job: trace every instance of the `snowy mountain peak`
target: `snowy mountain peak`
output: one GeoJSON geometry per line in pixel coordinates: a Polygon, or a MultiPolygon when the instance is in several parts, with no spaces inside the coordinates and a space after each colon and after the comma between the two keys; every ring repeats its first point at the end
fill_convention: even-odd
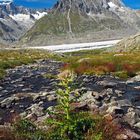
{"type": "Polygon", "coordinates": [[[2,0],[4,1],[0,1],[0,5],[8,5],[12,3],[14,1],[10,0],[2,0]]]}
{"type": "Polygon", "coordinates": [[[112,2],[108,2],[109,7],[112,8],[117,8],[118,6],[112,2]]]}
{"type": "Polygon", "coordinates": [[[47,12],[46,10],[42,10],[40,11],[28,8],[26,8],[22,6],[18,6],[11,0],[2,0],[4,1],[0,1],[0,32],[2,33],[0,38],[0,42],[2,37],[2,41],[7,42],[12,42],[17,40],[26,32],[34,25],[35,21],[39,19],[47,14],[47,12]]]}
{"type": "Polygon", "coordinates": [[[122,1],[123,0],[59,0],[55,5],[53,9],[54,9],[54,11],[62,12],[62,13],[66,12],[70,9],[72,11],[77,11],[83,15],[87,15],[91,17],[92,16],[99,15],[103,16],[101,15],[106,14],[109,12],[107,11],[113,12],[120,11],[124,11],[125,6],[122,1]]]}
{"type": "Polygon", "coordinates": [[[0,18],[7,19],[5,18],[9,18],[9,17],[18,22],[19,21],[23,21],[28,19],[29,21],[29,19],[32,20],[37,20],[47,14],[47,12],[45,11],[37,11],[32,9],[26,8],[22,6],[16,6],[14,2],[11,0],[7,0],[9,1],[3,0],[5,1],[0,1],[0,18]]]}

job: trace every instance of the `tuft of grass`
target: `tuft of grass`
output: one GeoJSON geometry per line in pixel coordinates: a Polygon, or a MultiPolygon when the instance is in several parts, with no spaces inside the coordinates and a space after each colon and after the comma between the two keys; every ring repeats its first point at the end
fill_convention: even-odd
{"type": "Polygon", "coordinates": [[[44,132],[43,134],[43,131],[38,128],[35,124],[28,120],[24,119],[22,119],[18,120],[18,121],[14,123],[14,128],[15,136],[23,139],[36,140],[45,140],[46,136],[44,132]]]}
{"type": "Polygon", "coordinates": [[[57,79],[57,76],[50,73],[47,73],[43,75],[44,78],[49,79],[57,79]]]}

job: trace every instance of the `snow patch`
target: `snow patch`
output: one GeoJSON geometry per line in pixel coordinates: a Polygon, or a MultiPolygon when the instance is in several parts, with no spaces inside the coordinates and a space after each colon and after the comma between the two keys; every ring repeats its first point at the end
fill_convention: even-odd
{"type": "Polygon", "coordinates": [[[0,1],[0,5],[8,5],[12,3],[14,1],[12,0],[7,0],[9,1],[4,0],[2,1],[0,1]]]}
{"type": "Polygon", "coordinates": [[[31,15],[23,14],[16,14],[14,15],[9,15],[12,19],[21,25],[25,26],[27,28],[31,28],[35,22],[35,20],[34,20],[29,16],[31,15]]]}
{"type": "Polygon", "coordinates": [[[42,12],[42,13],[38,11],[36,12],[38,13],[32,15],[35,17],[36,21],[37,20],[45,16],[46,14],[47,16],[47,12],[42,12]]]}
{"type": "Polygon", "coordinates": [[[35,14],[29,15],[31,14],[21,14],[9,15],[12,19],[18,22],[23,22],[24,23],[33,21],[31,22],[35,22],[34,21],[30,16],[32,16],[36,19],[34,20],[37,20],[41,18],[46,15],[48,14],[46,12],[42,12],[42,13],[37,11],[37,13],[35,14]]]}
{"type": "Polygon", "coordinates": [[[93,14],[92,15],[91,11],[87,13],[88,16],[92,16],[93,14]]]}
{"type": "Polygon", "coordinates": [[[112,2],[108,2],[109,7],[112,8],[117,8],[118,6],[112,2]]]}
{"type": "Polygon", "coordinates": [[[16,21],[21,21],[30,20],[30,15],[22,14],[18,14],[14,15],[10,15],[11,18],[16,21]]]}

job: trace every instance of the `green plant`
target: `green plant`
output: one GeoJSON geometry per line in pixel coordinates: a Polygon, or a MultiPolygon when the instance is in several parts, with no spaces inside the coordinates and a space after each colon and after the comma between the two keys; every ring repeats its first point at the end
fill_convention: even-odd
{"type": "Polygon", "coordinates": [[[43,75],[44,78],[49,79],[56,79],[57,77],[57,76],[50,73],[47,73],[43,75]]]}
{"type": "Polygon", "coordinates": [[[74,74],[68,71],[65,73],[65,75],[59,77],[61,81],[59,85],[59,87],[60,85],[62,89],[58,89],[57,93],[58,97],[59,106],[63,109],[64,113],[64,116],[68,122],[71,118],[70,117],[70,93],[74,90],[71,88],[72,82],[73,84],[74,74]]]}
{"type": "Polygon", "coordinates": [[[129,77],[126,71],[121,71],[113,73],[113,75],[122,79],[127,79],[129,77]]]}
{"type": "MultiPolygon", "coordinates": [[[[59,106],[55,107],[55,112],[49,111],[48,112],[50,116],[46,121],[49,126],[49,128],[47,134],[47,140],[108,140],[116,140],[116,136],[121,133],[124,131],[122,130],[120,126],[116,124],[111,120],[105,118],[100,115],[93,114],[93,112],[89,112],[77,111],[71,108],[71,104],[70,95],[73,90],[73,82],[74,76],[71,72],[67,70],[60,74],[59,77],[61,81],[59,85],[61,87],[60,88],[57,93],[58,95],[58,105],[59,106]]],[[[73,104],[77,106],[78,103],[73,104]]]]}
{"type": "Polygon", "coordinates": [[[0,79],[1,79],[5,76],[6,72],[2,69],[0,69],[0,79]]]}
{"type": "Polygon", "coordinates": [[[57,91],[58,99],[59,113],[56,113],[48,112],[53,116],[48,119],[47,120],[47,124],[51,124],[53,128],[54,131],[50,133],[49,134],[48,139],[51,140],[82,140],[82,139],[84,140],[84,136],[83,133],[85,133],[91,128],[94,126],[94,122],[93,119],[91,119],[90,115],[84,112],[72,112],[71,107],[70,109],[71,102],[70,98],[70,94],[73,90],[72,86],[74,77],[74,74],[68,71],[65,71],[63,74],[59,75],[59,77],[61,81],[59,85],[62,88],[57,91]]]}
{"type": "Polygon", "coordinates": [[[48,131],[47,136],[48,139],[46,140],[83,140],[85,139],[85,135],[89,129],[94,128],[95,123],[91,116],[91,114],[87,112],[71,112],[70,114],[70,118],[71,119],[67,120],[63,117],[63,114],[59,114],[59,118],[57,115],[55,122],[54,121],[54,116],[53,118],[53,122],[52,119],[47,121],[47,122],[49,121],[49,124],[51,124],[50,131],[48,131]]]}
{"type": "Polygon", "coordinates": [[[92,139],[95,140],[101,140],[102,138],[102,133],[100,133],[94,136],[93,137],[92,139]]]}
{"type": "Polygon", "coordinates": [[[17,137],[22,138],[29,140],[45,140],[46,138],[45,134],[41,130],[37,128],[37,126],[30,121],[25,119],[22,119],[18,121],[13,125],[15,133],[16,133],[17,137]]]}

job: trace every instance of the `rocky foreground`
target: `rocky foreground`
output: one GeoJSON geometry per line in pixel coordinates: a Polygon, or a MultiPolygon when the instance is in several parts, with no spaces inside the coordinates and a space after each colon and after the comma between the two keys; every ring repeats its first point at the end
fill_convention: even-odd
{"type": "MultiPolygon", "coordinates": [[[[24,66],[16,67],[15,69],[11,69],[7,71],[7,75],[4,79],[0,81],[0,125],[3,125],[12,120],[15,115],[19,114],[23,117],[29,119],[38,123],[48,116],[46,109],[51,108],[56,105],[57,101],[57,97],[56,92],[59,81],[56,77],[59,72],[61,67],[63,64],[60,62],[48,60],[41,60],[34,64],[28,66],[24,66]]],[[[76,108],[82,110],[91,110],[96,111],[106,116],[110,115],[118,121],[122,123],[127,129],[127,135],[123,138],[127,140],[130,138],[137,140],[140,140],[140,75],[126,81],[121,80],[110,76],[92,76],[82,75],[77,77],[74,82],[76,86],[76,91],[78,91],[78,96],[71,94],[71,98],[78,102],[76,108]]]]}

